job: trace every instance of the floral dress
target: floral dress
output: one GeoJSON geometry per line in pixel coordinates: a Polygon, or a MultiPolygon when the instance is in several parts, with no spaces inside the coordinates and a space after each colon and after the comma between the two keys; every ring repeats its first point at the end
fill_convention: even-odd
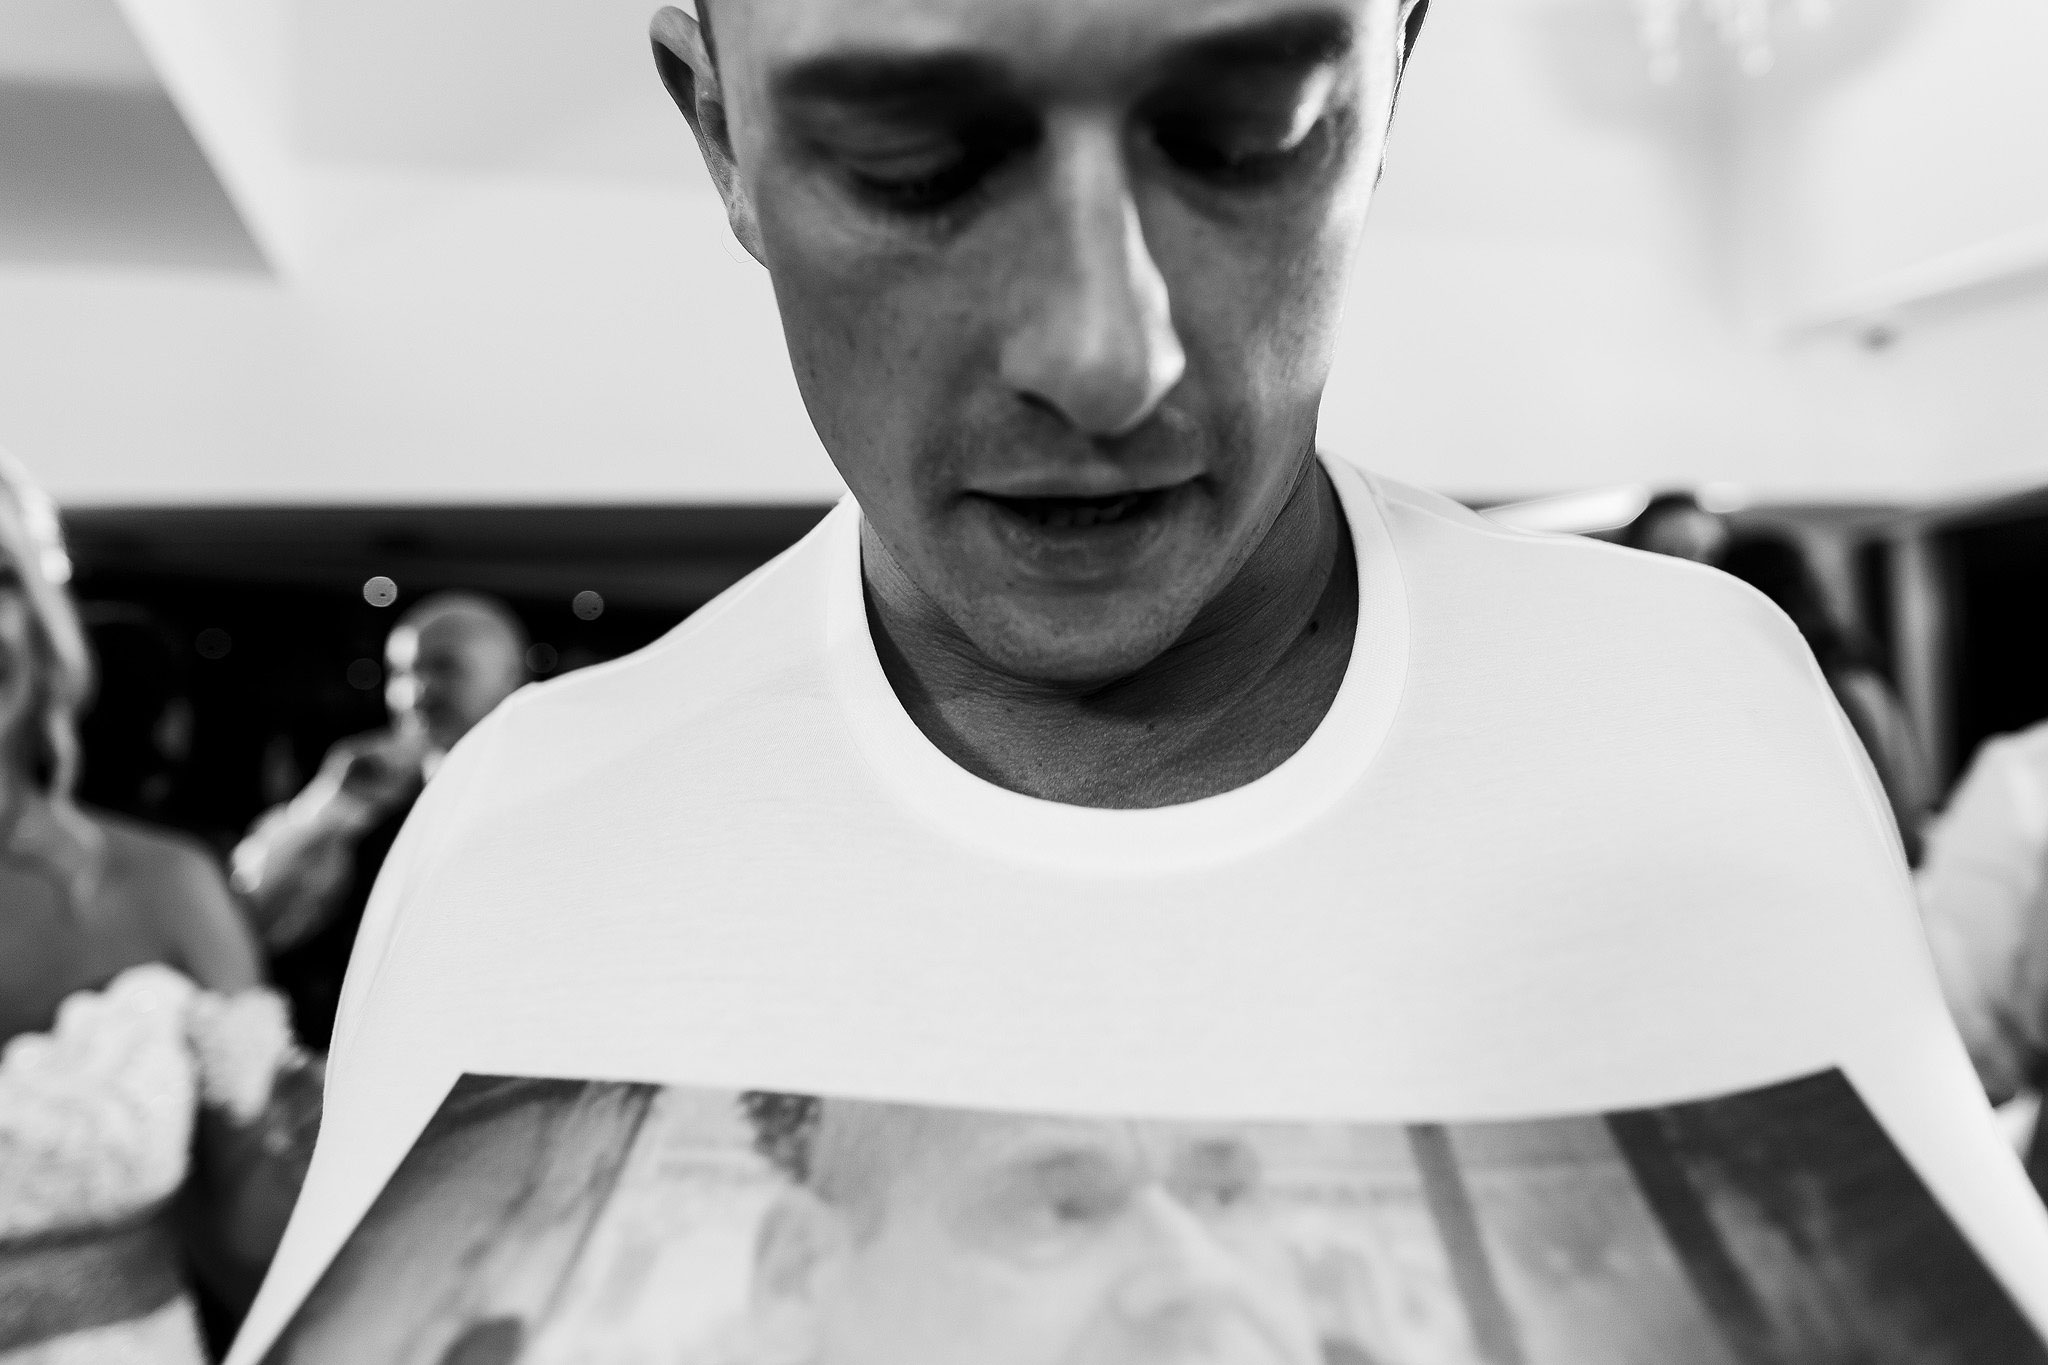
{"type": "Polygon", "coordinates": [[[127,970],[103,989],[77,992],[64,1002],[50,1031],[17,1036],[0,1055],[0,1365],[202,1365],[206,1359],[184,1273],[184,1251],[171,1221],[172,1204],[194,1173],[195,1155],[211,1142],[242,1168],[268,1160],[303,1168],[303,1149],[311,1144],[306,1085],[279,1085],[309,1066],[292,1039],[282,1000],[260,989],[228,998],[202,989],[172,967],[150,963],[127,970]],[[278,1104],[287,1089],[296,1097],[290,1107],[278,1104]]]}

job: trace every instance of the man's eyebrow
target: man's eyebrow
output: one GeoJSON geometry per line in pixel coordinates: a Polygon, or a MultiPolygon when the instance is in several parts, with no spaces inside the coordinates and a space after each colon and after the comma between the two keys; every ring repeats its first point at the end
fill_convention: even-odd
{"type": "Polygon", "coordinates": [[[1314,9],[1291,13],[1200,34],[1174,45],[1163,61],[1168,70],[1201,72],[1223,68],[1268,66],[1301,68],[1325,65],[1345,57],[1355,44],[1355,30],[1351,17],[1338,9],[1314,9]]]}
{"type": "Polygon", "coordinates": [[[776,73],[771,84],[777,96],[784,99],[868,103],[957,98],[1005,87],[1011,82],[1003,65],[977,53],[950,51],[910,54],[876,51],[852,51],[806,59],[776,73]]]}

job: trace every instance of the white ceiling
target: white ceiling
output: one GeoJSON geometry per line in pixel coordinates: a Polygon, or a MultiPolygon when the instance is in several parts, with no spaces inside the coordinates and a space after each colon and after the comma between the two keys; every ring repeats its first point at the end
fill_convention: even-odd
{"type": "Polygon", "coordinates": [[[0,83],[42,82],[72,85],[158,87],[155,71],[113,0],[0,0],[0,83]]]}
{"type": "Polygon", "coordinates": [[[299,4],[295,29],[295,139],[308,159],[487,172],[629,178],[679,186],[702,183],[702,170],[655,78],[645,32],[656,0],[422,0],[418,3],[299,4]]]}
{"type": "Polygon", "coordinates": [[[0,229],[0,259],[16,266],[109,266],[259,272],[267,268],[241,219],[166,93],[155,84],[0,80],[0,229]]]}
{"type": "Polygon", "coordinates": [[[263,259],[114,0],[0,0],[0,222],[0,262],[23,266],[154,268],[247,271],[264,270],[263,259]]]}
{"type": "MultiPolygon", "coordinates": [[[[653,78],[644,29],[655,0],[0,0],[0,436],[67,496],[86,499],[813,498],[836,486],[790,381],[766,281],[728,238],[685,129],[653,78]]],[[[1433,12],[1405,103],[1324,417],[1329,443],[1408,478],[1477,494],[1636,481],[1732,480],[1787,492],[1877,494],[2024,479],[2048,461],[2048,402],[2023,381],[2048,338],[2048,297],[2005,287],[1970,294],[1967,307],[1908,311],[1899,347],[1870,353],[1844,328],[1789,343],[1784,322],[1951,243],[2048,227],[2048,85],[2028,74],[2048,23],[2001,0],[1852,0],[1837,27],[1798,40],[1777,77],[1745,83],[1705,47],[1676,88],[1647,81],[1626,0],[1462,0],[1433,12]]]]}

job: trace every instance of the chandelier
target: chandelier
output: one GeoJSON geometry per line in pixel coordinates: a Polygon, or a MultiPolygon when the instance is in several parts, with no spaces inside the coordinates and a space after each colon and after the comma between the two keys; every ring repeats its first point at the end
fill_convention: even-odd
{"type": "Polygon", "coordinates": [[[1661,83],[1674,80],[1680,71],[1683,32],[1688,15],[1695,10],[1734,52],[1742,69],[1753,77],[1769,70],[1775,61],[1774,30],[1785,11],[1806,28],[1817,28],[1831,17],[1836,0],[1635,0],[1652,77],[1661,83]]]}

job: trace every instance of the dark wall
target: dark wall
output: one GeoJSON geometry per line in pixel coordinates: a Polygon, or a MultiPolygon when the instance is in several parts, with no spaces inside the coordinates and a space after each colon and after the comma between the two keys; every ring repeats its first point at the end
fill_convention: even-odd
{"type": "MultiPolygon", "coordinates": [[[[334,740],[382,723],[382,642],[396,616],[428,591],[461,587],[502,596],[554,657],[552,672],[618,656],[649,642],[805,533],[826,510],[822,506],[650,507],[76,509],[65,518],[79,572],[75,585],[106,663],[102,698],[86,725],[88,800],[194,831],[225,850],[264,807],[295,792],[334,740]],[[398,600],[381,609],[364,600],[363,583],[377,574],[396,580],[398,600]],[[603,614],[586,621],[570,605],[586,589],[604,597],[603,614]]],[[[1951,666],[1957,762],[1965,761],[1981,740],[2048,716],[2048,493],[1983,505],[1927,527],[1943,565],[1955,646],[1951,666]]],[[[1864,548],[1852,561],[1856,615],[1883,648],[1890,619],[1883,519],[1868,509],[1789,509],[1769,514],[1804,531],[1815,517],[1864,548]]]]}
{"type": "Polygon", "coordinates": [[[2030,500],[1942,532],[1938,543],[1949,572],[1953,620],[1956,753],[1964,763],[1986,737],[2024,728],[2048,716],[2048,504],[2030,500]]]}
{"type": "Polygon", "coordinates": [[[83,509],[65,518],[76,568],[74,588],[102,659],[102,694],[86,719],[84,796],[90,802],[192,831],[224,851],[265,807],[296,792],[334,740],[382,724],[383,641],[399,614],[426,593],[453,587],[494,593],[516,610],[536,643],[535,661],[542,676],[622,655],[650,642],[811,528],[823,507],[646,508],[268,508],[83,509]],[[364,584],[377,575],[395,580],[399,596],[381,608],[366,598],[364,584]],[[602,612],[579,614],[572,604],[585,591],[603,598],[602,612]]]}

